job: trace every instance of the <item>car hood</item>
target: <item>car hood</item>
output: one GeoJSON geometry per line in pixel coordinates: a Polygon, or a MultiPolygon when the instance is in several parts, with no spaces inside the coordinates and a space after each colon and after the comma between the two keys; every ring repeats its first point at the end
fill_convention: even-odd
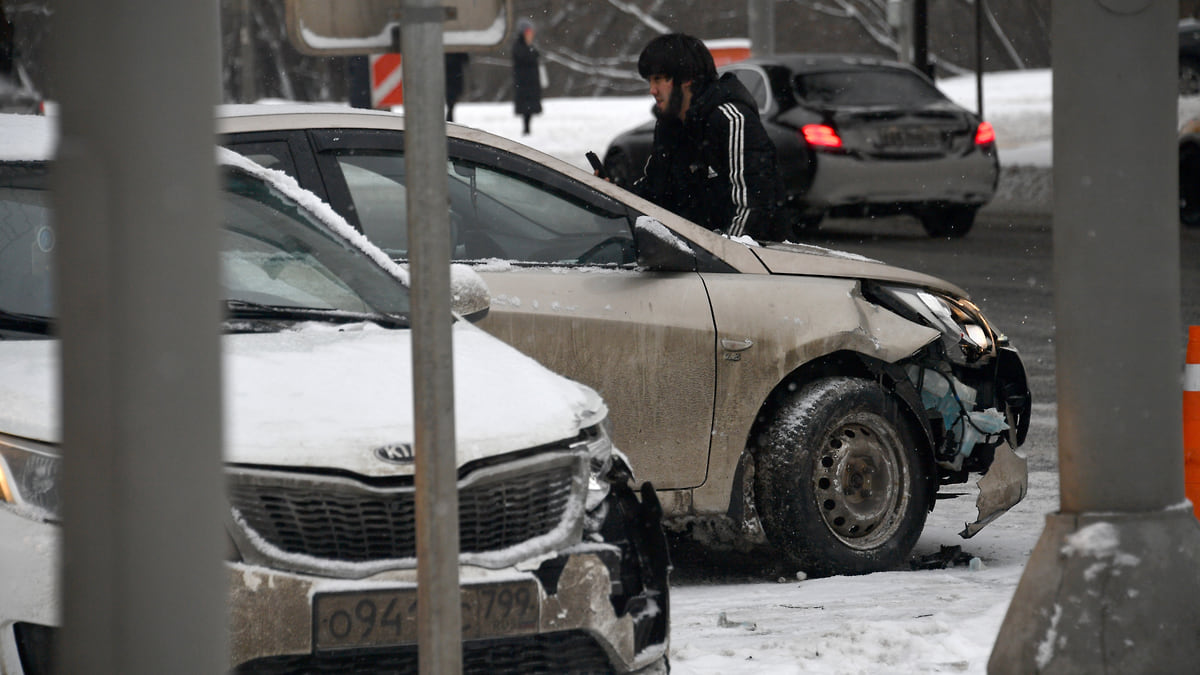
{"type": "MultiPolygon", "coordinates": [[[[225,460],[231,463],[312,468],[333,468],[371,476],[412,474],[413,463],[388,463],[376,457],[374,450],[413,443],[413,410],[410,330],[390,330],[363,324],[335,327],[310,323],[302,328],[275,333],[232,335],[223,337],[225,460]]],[[[573,439],[582,428],[600,422],[608,413],[600,397],[590,389],[558,375],[465,322],[457,322],[453,334],[455,413],[459,465],[481,458],[573,439]]],[[[59,342],[52,340],[0,342],[0,432],[51,443],[59,442],[59,342]]]]}
{"type": "Polygon", "coordinates": [[[962,298],[969,297],[965,290],[945,280],[929,275],[889,265],[879,261],[854,254],[803,244],[781,243],[749,247],[771,274],[817,276],[862,279],[899,283],[943,291],[962,298]]]}

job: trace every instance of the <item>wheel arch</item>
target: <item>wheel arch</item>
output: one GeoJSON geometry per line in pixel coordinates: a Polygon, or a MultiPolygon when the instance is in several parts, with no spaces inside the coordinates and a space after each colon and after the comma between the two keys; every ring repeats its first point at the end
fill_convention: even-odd
{"type": "MultiPolygon", "coordinates": [[[[804,363],[791,372],[774,387],[760,406],[745,442],[744,456],[753,460],[758,450],[758,439],[790,394],[819,379],[830,377],[850,377],[878,381],[891,396],[897,407],[898,414],[909,423],[918,446],[918,455],[925,464],[927,483],[929,510],[933,508],[939,484],[934,455],[936,444],[936,433],[924,412],[919,393],[905,374],[903,364],[891,364],[858,352],[844,350],[831,353],[804,363]]],[[[739,465],[734,477],[728,515],[739,523],[749,507],[741,498],[753,494],[747,487],[748,477],[744,460],[739,465]]]]}

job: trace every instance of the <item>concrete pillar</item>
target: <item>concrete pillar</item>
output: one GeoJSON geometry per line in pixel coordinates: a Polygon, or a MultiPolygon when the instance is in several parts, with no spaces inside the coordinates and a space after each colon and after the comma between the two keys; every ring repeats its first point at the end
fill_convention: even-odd
{"type": "Polygon", "coordinates": [[[1184,497],[1182,455],[1180,308],[1176,157],[1176,2],[1165,0],[1080,0],[1053,13],[1054,267],[1061,510],[1051,515],[1015,593],[989,661],[988,673],[1179,673],[1200,671],[1200,527],[1184,497]]]}
{"type": "Polygon", "coordinates": [[[62,0],[55,3],[52,60],[61,131],[53,178],[57,247],[55,257],[62,360],[63,496],[62,626],[58,672],[139,675],[220,673],[228,669],[224,553],[220,351],[221,311],[217,253],[219,238],[213,107],[220,98],[217,3],[146,0],[62,0]]]}

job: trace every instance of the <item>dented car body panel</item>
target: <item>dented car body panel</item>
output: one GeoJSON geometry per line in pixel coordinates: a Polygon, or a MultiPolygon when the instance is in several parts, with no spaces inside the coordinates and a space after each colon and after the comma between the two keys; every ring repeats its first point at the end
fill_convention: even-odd
{"type": "MultiPolygon", "coordinates": [[[[898,536],[883,542],[867,532],[828,532],[828,542],[804,562],[833,573],[890,569],[902,560],[924,520],[940,487],[986,473],[1000,444],[1022,444],[1031,406],[1021,358],[958,286],[943,279],[816,246],[731,239],[696,225],[565,162],[505,138],[448,124],[449,197],[455,260],[473,266],[490,288],[493,306],[478,325],[549,367],[595,387],[610,404],[617,441],[644,478],[654,483],[670,521],[719,518],[751,531],[769,483],[751,484],[755,466],[791,453],[801,460],[793,487],[820,490],[802,471],[816,446],[767,443],[771,420],[805,405],[800,399],[820,381],[870,382],[884,398],[847,393],[841,402],[824,401],[839,433],[855,433],[858,428],[883,431],[889,441],[863,447],[863,456],[831,452],[828,461],[846,482],[884,474],[912,479],[905,487],[889,486],[889,496],[917,490],[922,497],[879,506],[878,526],[898,536]]],[[[402,231],[381,223],[403,220],[396,198],[404,189],[403,117],[371,111],[231,106],[218,117],[223,142],[294,173],[371,238],[373,230],[393,242],[389,254],[405,259],[402,231]]],[[[1002,505],[1020,490],[996,487],[1009,497],[988,502],[1002,505]]],[[[988,506],[978,522],[986,524],[999,507],[988,506]]],[[[822,391],[867,391],[859,387],[822,387],[822,391]]]]}
{"type": "Polygon", "coordinates": [[[692,508],[700,513],[727,509],[736,466],[762,407],[775,390],[791,381],[792,374],[807,364],[831,355],[844,352],[867,354],[887,362],[902,360],[937,338],[937,331],[902,319],[864,300],[854,280],[822,278],[812,279],[794,294],[782,297],[772,291],[777,282],[774,277],[762,275],[705,275],[721,338],[754,342],[749,348],[739,351],[723,349],[718,357],[717,382],[709,481],[693,495],[692,508]]]}

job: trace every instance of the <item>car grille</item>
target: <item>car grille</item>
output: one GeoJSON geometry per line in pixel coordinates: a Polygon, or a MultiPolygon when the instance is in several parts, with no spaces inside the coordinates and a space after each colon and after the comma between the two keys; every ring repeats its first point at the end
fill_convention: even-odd
{"type": "MultiPolygon", "coordinates": [[[[466,675],[594,674],[615,672],[603,648],[585,632],[565,631],[520,638],[509,638],[463,642],[462,672],[466,675]]],[[[416,645],[382,650],[345,651],[258,659],[241,665],[233,672],[238,675],[311,675],[353,673],[389,674],[418,672],[416,645]]]]}
{"type": "MultiPolygon", "coordinates": [[[[240,468],[231,473],[229,489],[235,539],[246,561],[278,568],[358,578],[383,570],[416,566],[415,488],[411,485],[382,487],[347,476],[300,474],[240,468]]],[[[470,471],[458,484],[460,546],[463,562],[497,568],[566,543],[567,538],[580,536],[587,471],[586,456],[575,452],[550,452],[470,471]],[[537,539],[541,547],[531,552],[528,542],[537,539]]]]}

